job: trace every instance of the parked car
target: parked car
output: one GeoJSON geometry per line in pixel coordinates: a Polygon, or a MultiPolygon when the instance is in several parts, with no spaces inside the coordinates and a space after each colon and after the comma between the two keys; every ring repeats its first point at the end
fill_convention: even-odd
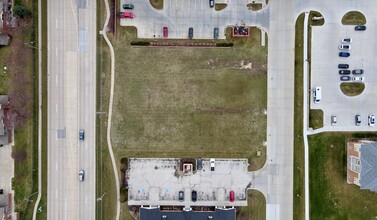
{"type": "Polygon", "coordinates": [[[202,168],[202,159],[197,159],[197,170],[201,170],[202,168]]]}
{"type": "Polygon", "coordinates": [[[212,9],[214,7],[215,1],[216,0],[209,0],[209,5],[212,9]]]}
{"type": "Polygon", "coordinates": [[[331,125],[335,125],[337,122],[337,120],[336,115],[331,115],[331,125]]]}
{"type": "Polygon", "coordinates": [[[188,35],[189,39],[192,39],[193,38],[193,34],[194,32],[192,27],[190,27],[188,31],[188,35]]]}
{"type": "Polygon", "coordinates": [[[123,9],[132,9],[130,10],[134,9],[134,5],[132,4],[123,4],[123,9]]]}
{"type": "Polygon", "coordinates": [[[351,73],[351,71],[349,70],[339,70],[339,74],[342,75],[350,75],[351,73]]]}
{"type": "Polygon", "coordinates": [[[354,78],[353,76],[353,81],[358,82],[360,82],[364,80],[364,78],[360,76],[355,76],[354,78]]]}
{"type": "Polygon", "coordinates": [[[212,158],[210,160],[210,167],[211,171],[215,171],[215,160],[216,159],[212,158]]]}
{"type": "Polygon", "coordinates": [[[341,43],[348,44],[352,43],[352,39],[350,38],[342,38],[341,41],[341,43]]]}
{"type": "Polygon", "coordinates": [[[370,114],[369,116],[368,114],[368,125],[370,126],[374,126],[375,124],[375,115],[374,114],[370,114]]]}
{"type": "Polygon", "coordinates": [[[362,25],[357,25],[359,26],[355,26],[355,31],[362,31],[366,30],[366,26],[362,25]]]}
{"type": "Polygon", "coordinates": [[[195,202],[197,201],[197,193],[194,189],[192,192],[192,201],[195,202]]]}
{"type": "Polygon", "coordinates": [[[351,48],[351,46],[346,44],[342,44],[341,46],[340,44],[338,48],[341,50],[350,50],[351,48]]]}
{"type": "Polygon", "coordinates": [[[352,74],[356,75],[360,75],[364,73],[364,70],[362,69],[354,69],[352,72],[352,74]]]}
{"type": "Polygon", "coordinates": [[[348,69],[349,67],[349,65],[347,64],[338,64],[338,68],[343,69],[348,69]]]}
{"type": "Polygon", "coordinates": [[[230,202],[234,202],[235,199],[235,195],[234,191],[230,191],[230,202]]]}
{"type": "Polygon", "coordinates": [[[80,129],[79,132],[79,139],[80,141],[84,141],[85,139],[85,131],[82,129],[80,129]]]}
{"type": "Polygon", "coordinates": [[[216,27],[214,29],[214,39],[218,39],[219,35],[219,29],[220,28],[216,27]]]}
{"type": "Polygon", "coordinates": [[[339,52],[339,57],[349,57],[350,55],[350,53],[348,52],[339,52]]]}
{"type": "Polygon", "coordinates": [[[178,194],[179,201],[182,201],[180,202],[184,201],[184,191],[179,191],[179,196],[178,194]]]}
{"type": "Polygon", "coordinates": [[[134,17],[134,13],[132,12],[119,12],[119,17],[122,18],[128,18],[133,19],[134,17]]]}
{"type": "Polygon", "coordinates": [[[166,38],[168,37],[168,27],[164,26],[166,27],[163,27],[163,37],[166,38]]]}
{"type": "Polygon", "coordinates": [[[350,81],[351,79],[351,77],[349,76],[341,76],[340,79],[342,81],[350,81]]]}
{"type": "Polygon", "coordinates": [[[85,171],[84,170],[80,170],[79,173],[79,181],[82,182],[84,181],[85,177],[85,171]]]}
{"type": "Polygon", "coordinates": [[[356,116],[355,114],[355,124],[356,126],[360,126],[361,124],[361,117],[358,113],[356,116]]]}

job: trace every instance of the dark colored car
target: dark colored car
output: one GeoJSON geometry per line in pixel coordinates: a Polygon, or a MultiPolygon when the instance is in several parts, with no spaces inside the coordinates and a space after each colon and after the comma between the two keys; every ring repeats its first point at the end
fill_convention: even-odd
{"type": "Polygon", "coordinates": [[[168,27],[164,26],[166,27],[163,27],[163,37],[166,38],[168,37],[168,27]]]}
{"type": "Polygon", "coordinates": [[[183,191],[179,191],[179,198],[178,196],[179,200],[180,201],[182,201],[180,202],[184,201],[184,192],[183,191]]]}
{"type": "Polygon", "coordinates": [[[219,28],[215,27],[214,30],[214,39],[218,39],[219,35],[219,28]]]}
{"type": "Polygon", "coordinates": [[[80,129],[79,134],[79,139],[80,141],[84,141],[85,137],[85,131],[82,129],[80,129]]]}
{"type": "Polygon", "coordinates": [[[338,64],[338,68],[343,69],[348,69],[349,67],[349,65],[347,64],[338,64]]]}
{"type": "Polygon", "coordinates": [[[123,4],[123,9],[134,9],[134,5],[132,4],[123,4]]]}
{"type": "Polygon", "coordinates": [[[350,75],[351,73],[351,71],[349,70],[339,70],[339,74],[342,75],[350,75]]]}
{"type": "Polygon", "coordinates": [[[348,52],[340,52],[339,55],[339,57],[349,57],[350,55],[350,53],[348,52]]]}
{"type": "Polygon", "coordinates": [[[194,32],[192,27],[190,27],[188,31],[188,35],[189,39],[192,39],[193,38],[193,34],[194,32]]]}
{"type": "Polygon", "coordinates": [[[366,26],[362,25],[357,25],[359,26],[355,26],[355,31],[362,31],[366,30],[366,26]]]}
{"type": "Polygon", "coordinates": [[[342,81],[350,81],[351,79],[351,77],[349,76],[341,76],[340,79],[342,81]]]}
{"type": "Polygon", "coordinates": [[[352,72],[352,74],[356,75],[360,75],[364,73],[364,70],[362,69],[354,69],[352,72]]]}
{"type": "Polygon", "coordinates": [[[361,116],[359,115],[355,115],[355,124],[356,126],[360,126],[361,122],[361,116]]]}
{"type": "Polygon", "coordinates": [[[209,5],[211,8],[214,7],[215,1],[213,0],[209,0],[209,5]]]}
{"type": "Polygon", "coordinates": [[[194,189],[192,192],[192,201],[195,202],[197,201],[197,193],[194,189]]]}
{"type": "Polygon", "coordinates": [[[235,199],[235,195],[234,191],[230,191],[230,202],[234,202],[235,199]]]}
{"type": "Polygon", "coordinates": [[[197,170],[201,170],[202,168],[202,159],[197,159],[197,170]]]}

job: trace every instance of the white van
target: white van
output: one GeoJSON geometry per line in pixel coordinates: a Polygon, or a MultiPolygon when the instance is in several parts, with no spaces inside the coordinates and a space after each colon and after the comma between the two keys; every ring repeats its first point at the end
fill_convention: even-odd
{"type": "Polygon", "coordinates": [[[314,99],[314,103],[319,103],[321,99],[321,87],[317,86],[319,87],[315,87],[314,93],[313,95],[314,99]]]}

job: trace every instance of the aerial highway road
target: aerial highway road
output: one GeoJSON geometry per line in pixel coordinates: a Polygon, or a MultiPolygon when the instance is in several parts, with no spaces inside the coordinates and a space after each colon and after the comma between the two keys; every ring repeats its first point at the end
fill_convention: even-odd
{"type": "Polygon", "coordinates": [[[48,169],[47,176],[48,180],[47,191],[47,219],[55,220],[66,219],[83,219],[87,220],[95,219],[95,206],[96,202],[95,187],[96,168],[95,157],[95,152],[96,84],[96,2],[83,0],[73,1],[49,0],[48,5],[48,169]],[[83,181],[79,181],[79,169],[85,172],[83,181]],[[85,131],[84,135],[80,140],[79,135],[80,130],[85,131]]]}

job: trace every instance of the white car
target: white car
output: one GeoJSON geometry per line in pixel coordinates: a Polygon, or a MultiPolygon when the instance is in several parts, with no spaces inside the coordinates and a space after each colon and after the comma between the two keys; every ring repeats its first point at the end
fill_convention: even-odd
{"type": "Polygon", "coordinates": [[[363,77],[359,76],[355,76],[354,78],[353,76],[353,81],[357,82],[361,82],[365,79],[363,77]]]}
{"type": "Polygon", "coordinates": [[[368,125],[370,126],[374,126],[375,124],[375,115],[374,114],[370,114],[369,116],[368,114],[368,125]]]}
{"type": "Polygon", "coordinates": [[[216,159],[212,158],[210,160],[210,165],[211,171],[214,171],[215,169],[215,160],[216,159]]]}
{"type": "Polygon", "coordinates": [[[342,38],[341,41],[341,43],[345,44],[349,44],[352,43],[352,39],[350,38],[342,38]]]}
{"type": "Polygon", "coordinates": [[[350,50],[351,48],[351,46],[346,44],[342,44],[341,46],[340,44],[338,48],[341,50],[350,50]]]}

